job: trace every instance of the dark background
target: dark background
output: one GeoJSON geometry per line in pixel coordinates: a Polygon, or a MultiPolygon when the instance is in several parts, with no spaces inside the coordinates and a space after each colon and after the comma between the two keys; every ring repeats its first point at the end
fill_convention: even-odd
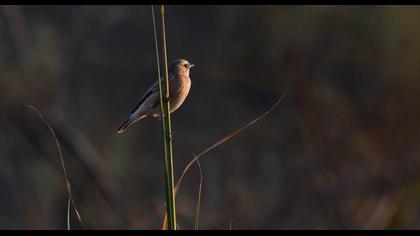
{"type": "MultiPolygon", "coordinates": [[[[166,22],[169,59],[184,58],[197,65],[191,70],[192,89],[185,103],[173,115],[175,169],[177,178],[194,153],[199,153],[225,135],[239,128],[270,108],[287,89],[287,96],[271,114],[236,137],[202,157],[201,163],[204,174],[200,229],[419,229],[420,223],[420,135],[420,26],[420,7],[403,6],[166,6],[166,22]]],[[[146,119],[134,125],[123,135],[117,135],[116,131],[146,90],[156,79],[156,67],[150,6],[1,6],[0,19],[0,229],[66,229],[67,194],[54,140],[47,127],[25,104],[36,106],[49,121],[58,135],[71,181],[76,202],[88,229],[160,229],[164,209],[163,156],[160,123],[154,119],[146,119]]],[[[177,199],[178,221],[182,229],[193,229],[199,179],[198,169],[194,166],[185,179],[177,199]]],[[[73,229],[81,227],[72,215],[73,229]]]]}

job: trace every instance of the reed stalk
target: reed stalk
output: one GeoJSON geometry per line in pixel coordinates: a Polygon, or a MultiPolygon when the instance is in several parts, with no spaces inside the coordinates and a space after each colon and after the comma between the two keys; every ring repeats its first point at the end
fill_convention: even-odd
{"type": "Polygon", "coordinates": [[[160,73],[160,61],[159,57],[155,19],[153,5],[152,8],[155,42],[157,59],[158,69],[158,75],[161,110],[162,129],[163,133],[164,155],[166,195],[166,205],[167,225],[167,229],[172,230],[176,230],[177,225],[176,220],[175,198],[174,191],[174,179],[172,141],[171,116],[170,117],[169,85],[168,64],[167,59],[166,36],[165,29],[164,10],[164,5],[161,5],[160,10],[161,15],[162,35],[163,68],[164,71],[163,78],[165,85],[164,87],[165,91],[163,91],[160,73]]]}

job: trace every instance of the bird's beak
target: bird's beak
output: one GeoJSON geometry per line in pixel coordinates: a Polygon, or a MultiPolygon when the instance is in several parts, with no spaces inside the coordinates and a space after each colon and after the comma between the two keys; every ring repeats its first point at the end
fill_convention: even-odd
{"type": "Polygon", "coordinates": [[[192,64],[188,67],[191,68],[195,66],[195,64],[192,64]]]}

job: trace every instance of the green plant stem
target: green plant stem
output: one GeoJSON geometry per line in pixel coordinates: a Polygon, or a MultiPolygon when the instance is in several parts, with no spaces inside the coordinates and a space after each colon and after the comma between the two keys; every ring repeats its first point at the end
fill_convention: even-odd
{"type": "Polygon", "coordinates": [[[170,107],[169,96],[170,98],[169,89],[169,84],[168,65],[167,60],[166,37],[165,31],[164,10],[164,5],[161,5],[161,9],[162,29],[162,38],[163,36],[162,46],[164,65],[163,67],[164,71],[165,90],[163,93],[161,85],[159,81],[161,108],[161,113],[164,142],[164,159],[165,165],[166,199],[166,206],[168,221],[168,229],[172,230],[176,230],[176,211],[175,207],[174,186],[173,156],[172,145],[172,135],[171,124],[170,107]]]}

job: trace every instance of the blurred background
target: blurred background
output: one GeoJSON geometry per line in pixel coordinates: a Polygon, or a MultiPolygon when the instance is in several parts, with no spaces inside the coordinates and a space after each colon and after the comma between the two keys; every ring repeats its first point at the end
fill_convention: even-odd
{"type": "MultiPolygon", "coordinates": [[[[191,70],[192,89],[184,105],[172,115],[176,180],[194,153],[199,153],[227,134],[239,128],[270,108],[287,89],[287,95],[271,114],[236,137],[202,157],[203,183],[200,229],[420,229],[420,77],[420,7],[403,6],[166,6],[166,22],[169,59],[184,58],[197,65],[191,70]]],[[[67,193],[54,139],[45,124],[25,104],[36,106],[54,128],[60,142],[77,205],[88,229],[160,229],[164,213],[164,179],[161,123],[154,119],[146,119],[134,125],[123,135],[117,135],[116,130],[127,117],[148,87],[156,80],[156,67],[150,6],[1,6],[0,18],[0,229],[66,229],[67,193]]],[[[182,229],[193,229],[199,181],[199,170],[194,166],[186,176],[177,199],[178,221],[182,229]]],[[[78,229],[82,228],[72,213],[72,227],[78,229]]]]}

